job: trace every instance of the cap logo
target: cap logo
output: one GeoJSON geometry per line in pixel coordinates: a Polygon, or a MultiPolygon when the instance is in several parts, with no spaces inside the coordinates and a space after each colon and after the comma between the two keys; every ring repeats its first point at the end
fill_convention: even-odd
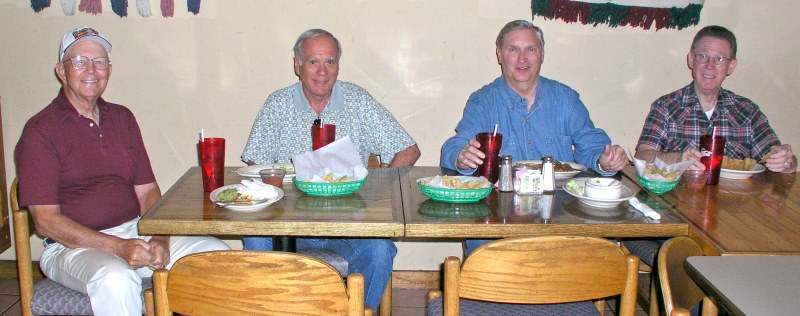
{"type": "Polygon", "coordinates": [[[86,36],[99,36],[99,33],[95,30],[91,28],[81,28],[83,29],[76,30],[72,32],[72,35],[75,39],[76,40],[86,36]]]}

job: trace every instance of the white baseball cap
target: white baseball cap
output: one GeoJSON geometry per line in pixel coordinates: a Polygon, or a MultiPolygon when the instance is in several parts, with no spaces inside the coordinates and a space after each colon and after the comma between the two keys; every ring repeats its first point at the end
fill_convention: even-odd
{"type": "Polygon", "coordinates": [[[109,41],[93,28],[85,27],[80,27],[66,33],[62,39],[59,51],[59,60],[62,60],[66,50],[74,44],[81,41],[90,40],[94,41],[102,45],[109,54],[113,48],[109,41]]]}

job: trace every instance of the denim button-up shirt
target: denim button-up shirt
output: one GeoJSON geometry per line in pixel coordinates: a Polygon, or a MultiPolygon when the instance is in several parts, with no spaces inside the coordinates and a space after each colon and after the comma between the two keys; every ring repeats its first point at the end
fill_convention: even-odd
{"type": "Polygon", "coordinates": [[[563,162],[576,162],[605,175],[615,174],[597,170],[597,161],[607,144],[611,143],[610,139],[602,129],[595,128],[587,109],[581,101],[577,92],[564,84],[542,77],[538,77],[536,100],[529,112],[527,108],[527,100],[512,90],[502,76],[472,94],[467,102],[463,116],[456,128],[457,134],[443,143],[440,166],[455,170],[463,174],[473,174],[474,169],[458,170],[456,166],[458,154],[464,146],[480,132],[492,132],[497,124],[497,132],[503,135],[500,155],[512,155],[514,161],[531,160],[538,160],[547,155],[551,155],[557,160],[563,162]]]}

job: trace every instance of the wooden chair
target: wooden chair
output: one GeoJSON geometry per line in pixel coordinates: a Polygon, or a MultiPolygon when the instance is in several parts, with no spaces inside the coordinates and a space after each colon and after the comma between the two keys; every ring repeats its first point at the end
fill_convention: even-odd
{"type": "MultiPolygon", "coordinates": [[[[298,250],[297,253],[298,253],[314,257],[320,259],[334,267],[344,279],[348,276],[349,262],[342,256],[332,250],[316,248],[311,248],[307,249],[298,250]]],[[[388,282],[381,299],[378,309],[378,315],[383,316],[391,316],[392,300],[392,277],[390,273],[388,282]]]]}
{"type": "Polygon", "coordinates": [[[624,251],[636,255],[640,258],[640,271],[649,273],[650,277],[648,315],[659,315],[659,299],[658,284],[659,280],[657,274],[656,263],[656,259],[659,249],[664,241],[664,239],[631,239],[622,241],[621,245],[624,251]]]}
{"type": "Polygon", "coordinates": [[[346,286],[339,274],[333,267],[319,259],[301,254],[272,251],[258,251],[230,250],[199,253],[187,256],[177,261],[170,270],[160,269],[155,272],[153,293],[155,298],[156,316],[170,315],[174,312],[186,315],[355,315],[365,315],[363,275],[353,273],[347,277],[346,286]]]}
{"type": "Polygon", "coordinates": [[[390,164],[386,163],[382,163],[380,155],[376,154],[370,154],[368,160],[368,164],[367,168],[388,168],[390,164]]]}
{"type": "MultiPolygon", "coordinates": [[[[29,210],[19,207],[18,196],[18,179],[15,178],[11,185],[10,196],[14,234],[20,296],[20,303],[22,315],[26,316],[35,315],[92,315],[90,300],[86,294],[70,289],[49,279],[44,279],[34,283],[30,241],[31,233],[30,228],[32,224],[28,215],[29,210]]],[[[153,300],[145,300],[146,310],[147,315],[153,315],[152,310],[153,300]]],[[[142,287],[150,287],[150,279],[145,279],[142,287]]]]}
{"type": "Polygon", "coordinates": [[[687,258],[691,256],[703,256],[702,249],[691,239],[687,237],[675,237],[667,241],[661,246],[658,256],[658,270],[660,285],[664,300],[664,307],[667,315],[680,314],[681,312],[690,310],[702,300],[702,315],[706,316],[719,314],[717,308],[714,304],[688,275],[685,271],[684,265],[687,258]],[[677,309],[683,309],[676,313],[677,309]]]}
{"type": "Polygon", "coordinates": [[[502,239],[485,244],[472,252],[461,265],[458,257],[448,257],[444,263],[444,291],[429,291],[428,315],[575,315],[589,313],[603,313],[604,307],[590,301],[621,295],[619,315],[634,315],[636,304],[636,291],[638,279],[638,258],[633,255],[626,255],[616,244],[604,239],[590,237],[546,236],[502,239]]]}

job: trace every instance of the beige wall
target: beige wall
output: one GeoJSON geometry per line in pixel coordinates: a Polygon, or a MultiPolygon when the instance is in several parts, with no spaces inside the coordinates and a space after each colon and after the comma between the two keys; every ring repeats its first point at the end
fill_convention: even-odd
{"type": "MultiPolygon", "coordinates": [[[[418,165],[438,165],[440,144],[452,134],[468,95],[499,75],[493,43],[499,28],[512,19],[531,19],[530,0],[499,1],[479,0],[413,1],[264,1],[203,1],[200,15],[185,14],[185,2],[176,1],[176,18],[161,19],[156,1],[151,0],[156,17],[140,18],[132,0],[127,19],[111,13],[109,0],[103,0],[105,12],[98,17],[81,13],[65,17],[58,1],[41,13],[33,13],[28,1],[0,0],[2,57],[0,61],[0,94],[3,106],[3,126],[8,183],[14,177],[13,150],[25,121],[53,99],[59,86],[53,74],[59,40],[67,29],[84,25],[95,27],[112,40],[114,72],[104,98],[128,106],[138,117],[161,189],[167,190],[189,166],[196,165],[195,145],[200,127],[209,135],[227,138],[227,165],[243,165],[238,159],[257,111],[268,93],[297,81],[293,73],[291,47],[299,33],[311,27],[326,28],[339,38],[343,46],[340,79],[357,83],[367,89],[399,119],[421,146],[422,154],[418,165]]],[[[633,149],[651,101],[683,86],[692,80],[684,59],[697,26],[680,31],[598,27],[537,19],[533,21],[544,29],[547,46],[542,75],[564,82],[579,91],[597,126],[605,128],[615,143],[633,149]]],[[[724,86],[759,103],[784,143],[800,144],[795,102],[800,99],[800,42],[798,38],[800,2],[792,0],[758,1],[707,1],[701,16],[701,25],[720,24],[730,28],[739,36],[739,66],[724,86]]],[[[398,268],[435,267],[444,253],[458,253],[458,244],[436,245],[446,251],[415,243],[401,243],[398,268]],[[431,259],[418,264],[408,254],[414,251],[429,252],[431,259]]],[[[0,259],[13,259],[13,252],[6,251],[0,259]]]]}

